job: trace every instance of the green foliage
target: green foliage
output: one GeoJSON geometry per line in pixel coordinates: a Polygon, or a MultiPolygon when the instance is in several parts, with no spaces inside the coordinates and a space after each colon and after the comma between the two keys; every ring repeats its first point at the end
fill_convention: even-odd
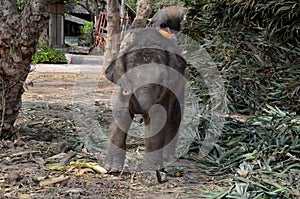
{"type": "MultiPolygon", "coordinates": [[[[300,5],[298,0],[283,1],[235,0],[209,0],[200,2],[197,6],[190,9],[183,25],[183,32],[203,45],[217,64],[225,83],[227,94],[224,98],[230,112],[226,118],[221,137],[214,149],[208,156],[200,160],[205,171],[212,175],[226,176],[227,181],[221,182],[219,191],[213,192],[209,191],[200,198],[300,198],[300,177],[299,173],[300,165],[300,144],[299,140],[300,128],[299,108],[300,90],[300,36],[299,32],[300,20],[300,5]],[[239,121],[237,116],[247,118],[239,121]]],[[[192,86],[196,90],[196,94],[201,97],[200,106],[206,107],[209,102],[209,95],[207,87],[200,75],[194,68],[188,68],[187,74],[192,86]]],[[[207,131],[204,125],[199,126],[199,131],[207,131]]],[[[203,143],[200,138],[196,142],[197,147],[203,143]]]]}
{"type": "Polygon", "coordinates": [[[154,5],[153,6],[153,11],[154,13],[161,9],[165,7],[172,6],[182,6],[185,4],[181,1],[175,0],[163,0],[161,1],[155,1],[154,5]]]}
{"type": "Polygon", "coordinates": [[[86,36],[90,34],[92,32],[93,28],[93,23],[92,22],[88,22],[84,24],[84,25],[81,29],[81,33],[86,36]]]}
{"type": "MultiPolygon", "coordinates": [[[[155,2],[152,9],[152,15],[153,15],[160,9],[165,8],[163,7],[174,6],[184,6],[185,4],[183,0],[177,1],[179,0],[163,0],[161,1],[155,1],[155,2]]],[[[137,0],[126,0],[125,3],[126,3],[132,8],[135,10],[136,10],[136,6],[137,0]]],[[[195,2],[192,0],[185,0],[190,3],[191,2],[195,2]]]]}
{"type": "Polygon", "coordinates": [[[220,62],[220,69],[223,73],[223,77],[227,80],[228,98],[230,109],[235,112],[248,113],[261,109],[266,104],[279,107],[285,110],[293,111],[298,109],[300,72],[298,69],[300,64],[300,40],[299,36],[300,14],[300,4],[295,1],[265,1],[263,2],[255,0],[242,1],[222,0],[211,0],[208,4],[203,3],[195,8],[189,10],[185,24],[184,32],[207,47],[207,49],[216,62],[220,62]]]}
{"type": "Polygon", "coordinates": [[[125,3],[129,5],[132,9],[136,11],[136,6],[137,0],[125,0],[125,3]]]}
{"type": "Polygon", "coordinates": [[[195,6],[195,2],[197,6],[199,4],[202,3],[200,4],[206,3],[209,1],[207,0],[181,0],[183,3],[185,7],[191,7],[195,6]]]}
{"type": "Polygon", "coordinates": [[[32,59],[32,64],[43,63],[54,63],[52,64],[59,63],[66,63],[67,61],[65,55],[62,51],[58,50],[52,49],[46,46],[39,46],[37,50],[32,59]]]}
{"type": "Polygon", "coordinates": [[[18,8],[21,10],[23,10],[27,4],[28,2],[28,0],[19,0],[17,1],[18,5],[18,8]]]}
{"type": "Polygon", "coordinates": [[[219,143],[215,144],[215,150],[209,154],[206,158],[201,160],[202,166],[210,175],[225,175],[230,182],[229,189],[225,190],[224,188],[217,192],[209,192],[200,198],[297,198],[300,196],[300,175],[299,171],[300,167],[300,117],[293,113],[288,113],[281,110],[276,107],[267,106],[261,113],[249,119],[246,123],[233,119],[228,119],[224,128],[222,136],[219,143]]]}
{"type": "Polygon", "coordinates": [[[92,37],[93,27],[93,23],[91,22],[87,22],[87,24],[86,22],[82,28],[81,26],[80,32],[81,30],[80,40],[83,40],[83,45],[89,46],[92,45],[92,37]]]}

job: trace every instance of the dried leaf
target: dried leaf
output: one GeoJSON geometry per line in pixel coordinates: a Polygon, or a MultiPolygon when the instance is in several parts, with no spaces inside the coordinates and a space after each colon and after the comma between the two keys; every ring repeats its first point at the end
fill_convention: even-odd
{"type": "Polygon", "coordinates": [[[81,162],[70,162],[70,166],[82,168],[88,168],[92,169],[97,172],[103,174],[107,173],[107,170],[96,163],[88,162],[87,163],[81,162]]]}
{"type": "Polygon", "coordinates": [[[40,182],[40,186],[43,187],[52,185],[56,183],[62,182],[69,179],[71,177],[67,176],[58,176],[60,177],[56,177],[44,180],[40,182]]]}

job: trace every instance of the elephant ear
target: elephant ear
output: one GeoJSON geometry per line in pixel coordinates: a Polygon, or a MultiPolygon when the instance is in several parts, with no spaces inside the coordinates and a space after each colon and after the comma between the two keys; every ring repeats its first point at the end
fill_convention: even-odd
{"type": "Polygon", "coordinates": [[[105,71],[105,75],[108,80],[116,84],[117,84],[120,79],[125,72],[125,68],[124,66],[122,56],[120,59],[120,57],[112,61],[105,71]]]}
{"type": "Polygon", "coordinates": [[[187,63],[185,59],[179,54],[175,53],[171,53],[169,64],[169,66],[173,67],[173,68],[179,72],[179,73],[184,74],[184,71],[187,66],[187,63]]]}
{"type": "Polygon", "coordinates": [[[115,66],[116,64],[116,60],[113,60],[106,69],[105,71],[105,75],[108,80],[112,82],[115,82],[114,71],[115,66]]]}
{"type": "Polygon", "coordinates": [[[179,72],[183,74],[186,67],[187,67],[187,63],[185,59],[181,56],[177,54],[176,55],[178,62],[178,68],[179,72]]]}
{"type": "Polygon", "coordinates": [[[187,68],[187,63],[183,57],[179,54],[175,53],[171,53],[168,65],[177,71],[177,73],[171,73],[171,75],[169,77],[169,84],[172,85],[176,84],[177,81],[177,84],[179,80],[183,80],[181,78],[184,76],[185,72],[184,73],[186,66],[187,68]]]}

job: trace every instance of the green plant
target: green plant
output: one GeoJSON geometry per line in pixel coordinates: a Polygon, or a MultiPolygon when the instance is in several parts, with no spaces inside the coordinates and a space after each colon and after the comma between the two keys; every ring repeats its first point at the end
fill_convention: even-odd
{"type": "Polygon", "coordinates": [[[153,11],[154,13],[161,9],[165,7],[172,6],[182,6],[184,5],[182,1],[174,0],[164,0],[162,1],[155,1],[154,5],[153,6],[153,11]]]}
{"type": "Polygon", "coordinates": [[[215,149],[206,157],[199,161],[203,164],[201,166],[208,173],[212,175],[224,175],[229,182],[226,189],[222,188],[216,192],[209,191],[201,198],[299,198],[300,194],[300,176],[299,172],[300,166],[300,144],[299,140],[300,126],[300,117],[293,113],[288,113],[281,110],[279,108],[266,105],[265,109],[244,123],[234,119],[228,119],[224,127],[220,141],[216,145],[215,149]]]}
{"type": "MultiPolygon", "coordinates": [[[[203,45],[215,61],[219,63],[219,68],[226,82],[226,86],[228,90],[228,99],[230,111],[250,114],[263,107],[268,104],[290,111],[298,111],[299,95],[299,84],[300,78],[299,74],[300,52],[299,44],[300,4],[296,1],[271,1],[263,1],[253,0],[243,1],[221,0],[209,0],[207,3],[203,2],[196,7],[190,9],[183,24],[184,32],[203,45]]],[[[199,76],[195,76],[195,82],[201,82],[199,76]]]]}
{"type": "MultiPolygon", "coordinates": [[[[228,114],[219,141],[214,144],[214,148],[209,155],[198,161],[207,174],[223,176],[223,180],[212,182],[220,187],[213,192],[209,189],[199,198],[300,198],[300,177],[299,173],[300,163],[300,145],[299,141],[300,125],[299,109],[300,85],[300,73],[299,69],[300,59],[299,37],[300,11],[299,1],[269,0],[264,1],[254,0],[241,1],[237,0],[209,0],[201,2],[189,10],[183,25],[183,32],[199,42],[207,50],[218,65],[219,70],[225,82],[227,94],[224,98],[226,102],[228,114]]],[[[188,67],[187,76],[193,89],[202,101],[198,101],[201,110],[208,106],[209,102],[207,98],[209,94],[201,75],[194,68],[188,67]]],[[[197,149],[203,142],[200,135],[207,132],[205,119],[199,126],[199,137],[195,142],[197,149]]],[[[204,119],[201,114],[200,120],[204,119]]]]}
{"type": "Polygon", "coordinates": [[[86,46],[90,46],[93,42],[92,41],[93,25],[93,23],[91,22],[87,22],[87,24],[86,22],[82,28],[81,26],[81,34],[80,39],[84,41],[84,43],[86,46]]]}
{"type": "Polygon", "coordinates": [[[124,2],[132,8],[132,9],[136,11],[136,6],[137,0],[127,0],[124,2]]]}
{"type": "Polygon", "coordinates": [[[32,58],[32,64],[43,63],[66,63],[67,61],[67,60],[64,53],[62,51],[58,50],[52,49],[46,46],[39,46],[36,52],[32,58]]]}

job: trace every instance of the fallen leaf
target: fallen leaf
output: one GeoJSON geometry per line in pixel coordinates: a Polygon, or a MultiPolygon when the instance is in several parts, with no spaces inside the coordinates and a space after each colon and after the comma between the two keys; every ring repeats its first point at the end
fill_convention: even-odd
{"type": "Polygon", "coordinates": [[[64,159],[62,158],[66,157],[67,154],[65,153],[59,153],[59,154],[52,156],[46,159],[49,160],[53,160],[64,159]]]}
{"type": "Polygon", "coordinates": [[[71,177],[67,176],[66,177],[64,176],[58,176],[60,177],[56,177],[44,180],[40,182],[40,186],[44,187],[47,186],[57,183],[62,182],[69,179],[71,177]]]}
{"type": "Polygon", "coordinates": [[[92,172],[93,174],[94,170],[89,168],[85,168],[80,170],[76,173],[76,176],[82,176],[86,173],[88,172],[92,172]]]}
{"type": "Polygon", "coordinates": [[[93,163],[89,162],[91,163],[75,162],[70,162],[70,166],[80,167],[93,169],[95,171],[99,173],[103,174],[107,173],[107,170],[96,163],[93,163]]]}
{"type": "Polygon", "coordinates": [[[17,195],[19,199],[31,199],[32,197],[32,195],[30,194],[26,194],[18,193],[17,195]]]}

